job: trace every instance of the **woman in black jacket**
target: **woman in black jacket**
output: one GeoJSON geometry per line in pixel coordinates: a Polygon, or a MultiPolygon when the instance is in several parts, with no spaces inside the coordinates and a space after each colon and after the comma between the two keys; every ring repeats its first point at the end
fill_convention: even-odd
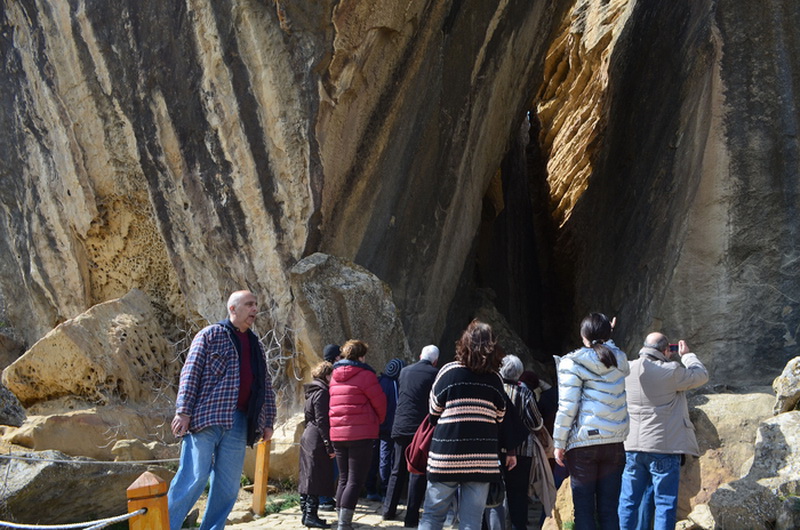
{"type": "Polygon", "coordinates": [[[302,522],[305,526],[312,528],[329,528],[328,522],[318,517],[319,496],[333,496],[335,492],[334,485],[334,471],[333,466],[334,450],[330,440],[329,411],[329,384],[333,368],[330,362],[321,362],[312,370],[312,383],[304,385],[305,395],[305,416],[306,428],[301,438],[300,451],[300,465],[298,489],[301,496],[302,522]]]}

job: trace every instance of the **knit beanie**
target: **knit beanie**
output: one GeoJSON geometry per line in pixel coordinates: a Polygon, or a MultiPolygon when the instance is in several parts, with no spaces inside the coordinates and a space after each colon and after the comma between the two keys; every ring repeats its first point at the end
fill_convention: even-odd
{"type": "Polygon", "coordinates": [[[323,357],[325,361],[332,363],[336,361],[336,358],[340,356],[341,352],[340,346],[335,344],[329,344],[324,347],[323,353],[323,357]]]}
{"type": "Polygon", "coordinates": [[[389,361],[385,366],[383,374],[392,379],[397,379],[401,370],[405,365],[404,361],[398,358],[394,358],[389,361]]]}

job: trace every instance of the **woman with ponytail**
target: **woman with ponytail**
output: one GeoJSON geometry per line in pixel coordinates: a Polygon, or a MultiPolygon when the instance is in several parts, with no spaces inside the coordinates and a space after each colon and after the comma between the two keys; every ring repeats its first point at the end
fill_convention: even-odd
{"type": "Polygon", "coordinates": [[[610,339],[616,319],[610,321],[602,313],[591,313],[581,322],[581,335],[584,346],[562,357],[558,365],[559,403],[553,433],[556,462],[567,467],[571,478],[576,530],[596,529],[596,520],[603,529],[619,529],[617,509],[625,457],[623,443],[628,433],[628,417],[625,388],[625,378],[629,372],[627,357],[610,339]]]}

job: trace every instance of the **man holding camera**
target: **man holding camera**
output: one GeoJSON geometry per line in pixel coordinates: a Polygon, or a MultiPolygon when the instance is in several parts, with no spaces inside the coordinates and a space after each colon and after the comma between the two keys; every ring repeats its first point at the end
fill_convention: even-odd
{"type": "Polygon", "coordinates": [[[630,418],[630,432],[625,442],[626,460],[618,511],[621,529],[636,529],[639,519],[638,511],[646,491],[651,484],[655,503],[655,529],[674,529],[676,521],[681,459],[684,454],[699,456],[699,449],[689,415],[686,391],[703,386],[709,379],[707,370],[694,353],[690,353],[686,341],[680,340],[677,345],[671,345],[663,334],[655,332],[648,335],[637,359],[630,363],[630,374],[626,378],[627,405],[630,418]],[[677,353],[680,360],[670,361],[671,353],[677,353]]]}

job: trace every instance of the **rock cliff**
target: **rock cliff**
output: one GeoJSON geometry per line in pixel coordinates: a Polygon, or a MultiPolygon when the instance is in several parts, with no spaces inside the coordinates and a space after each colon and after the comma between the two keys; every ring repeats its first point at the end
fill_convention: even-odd
{"type": "Polygon", "coordinates": [[[797,28],[800,7],[793,2],[604,0],[542,1],[325,0],[317,2],[239,0],[119,1],[4,0],[0,3],[1,185],[0,284],[8,320],[28,347],[60,323],[136,287],[150,296],[168,333],[181,321],[220,319],[227,292],[245,286],[258,292],[273,327],[293,327],[290,268],[316,251],[356,262],[389,285],[412,353],[431,341],[450,349],[452,335],[474,312],[467,290],[490,286],[501,295],[497,305],[540,360],[574,346],[576,323],[589,308],[619,315],[618,341],[634,354],[645,332],[654,327],[686,340],[707,360],[713,378],[766,384],[794,354],[798,324],[798,161],[797,28]],[[529,116],[531,133],[520,135],[529,116]]]}

